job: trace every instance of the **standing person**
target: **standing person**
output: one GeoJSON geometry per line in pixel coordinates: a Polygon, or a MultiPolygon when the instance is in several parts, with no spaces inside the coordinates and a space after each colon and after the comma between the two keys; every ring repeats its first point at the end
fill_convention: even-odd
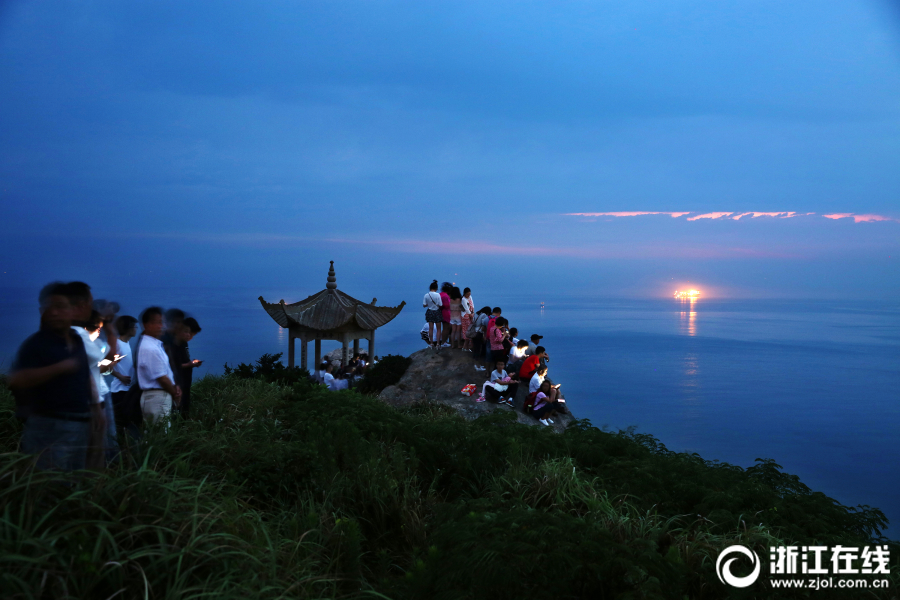
{"type": "Polygon", "coordinates": [[[504,342],[508,341],[509,333],[507,328],[508,322],[505,317],[497,317],[493,323],[493,328],[489,322],[488,332],[488,356],[495,364],[499,359],[506,363],[506,352],[504,346],[504,342]]]}
{"type": "Polygon", "coordinates": [[[72,329],[72,307],[66,292],[66,285],[57,282],[46,285],[39,294],[40,330],[25,340],[19,349],[8,382],[10,389],[26,403],[22,408],[28,412],[20,445],[23,453],[37,455],[36,468],[69,471],[84,469],[91,436],[91,419],[100,420],[104,418],[92,396],[96,394],[83,341],[72,329]]]}
{"type": "Polygon", "coordinates": [[[192,317],[188,317],[183,320],[181,331],[177,339],[176,354],[176,365],[181,372],[180,385],[182,392],[180,408],[181,415],[185,418],[189,417],[193,370],[202,365],[202,360],[191,359],[189,349],[189,342],[202,331],[196,319],[192,317]]]}
{"type": "Polygon", "coordinates": [[[165,333],[160,337],[164,350],[169,358],[175,379],[173,383],[182,388],[182,375],[181,370],[178,366],[178,360],[180,358],[180,335],[182,331],[183,322],[186,316],[183,310],[176,308],[170,308],[164,312],[165,333]]]}
{"type": "MultiPolygon", "coordinates": [[[[482,359],[486,343],[485,333],[491,311],[490,307],[486,306],[478,311],[474,318],[476,329],[475,337],[472,339],[473,347],[473,354],[476,361],[482,359]]],[[[486,370],[486,368],[475,363],[475,370],[486,370]]]]}
{"type": "Polygon", "coordinates": [[[462,342],[460,332],[462,321],[462,295],[458,287],[454,287],[448,292],[449,298],[451,334],[450,339],[451,347],[457,349],[462,348],[462,342]]]}
{"type": "Polygon", "coordinates": [[[94,452],[100,455],[91,462],[91,456],[89,452],[89,467],[94,468],[101,468],[104,464],[110,464],[118,457],[119,451],[117,436],[117,427],[113,405],[110,385],[107,380],[114,381],[110,376],[117,362],[121,357],[110,348],[103,337],[104,329],[112,329],[112,324],[105,328],[103,318],[99,312],[95,309],[86,325],[85,330],[91,339],[98,348],[101,355],[112,356],[114,359],[102,358],[98,363],[98,369],[103,390],[99,393],[106,424],[105,437],[96,443],[94,452]]]}
{"type": "Polygon", "coordinates": [[[140,405],[145,420],[152,421],[159,419],[168,419],[171,415],[173,402],[177,405],[181,399],[181,390],[174,382],[174,375],[169,358],[164,349],[162,341],[163,331],[163,310],[158,307],[150,307],[143,312],[141,319],[144,332],[136,362],[136,369],[138,382],[142,391],[140,405]]]}
{"type": "Polygon", "coordinates": [[[65,289],[72,308],[72,329],[82,339],[88,359],[91,373],[97,393],[98,408],[103,417],[92,422],[92,437],[86,465],[87,469],[99,469],[103,467],[106,459],[106,449],[108,440],[115,440],[115,425],[109,389],[101,373],[100,360],[114,360],[115,356],[114,348],[117,344],[117,337],[112,326],[108,329],[106,342],[98,339],[98,335],[92,335],[86,328],[94,315],[92,291],[89,285],[83,282],[76,281],[66,284],[65,289]]]}
{"type": "Polygon", "coordinates": [[[460,330],[463,341],[463,349],[472,352],[472,340],[468,335],[468,330],[472,322],[474,314],[474,303],[471,297],[471,290],[467,286],[463,291],[463,295],[461,303],[462,313],[460,330]]]}
{"type": "Polygon", "coordinates": [[[442,319],[442,300],[441,296],[438,292],[438,283],[436,279],[430,285],[429,292],[425,294],[423,301],[423,305],[426,309],[426,321],[429,325],[429,329],[428,333],[432,348],[438,350],[440,346],[442,319]]]}
{"type": "Polygon", "coordinates": [[[450,322],[451,318],[450,299],[449,295],[453,286],[448,282],[443,282],[440,293],[442,304],[442,332],[441,347],[451,347],[449,341],[452,328],[450,322]]]}
{"type": "Polygon", "coordinates": [[[491,336],[496,320],[502,313],[502,309],[499,307],[494,307],[492,310],[487,323],[485,331],[485,360],[487,368],[493,368],[496,357],[492,356],[493,352],[493,348],[491,344],[491,336]]]}
{"type": "Polygon", "coordinates": [[[135,377],[133,356],[129,341],[136,335],[137,319],[128,315],[122,315],[115,320],[115,327],[119,335],[117,342],[116,354],[122,358],[114,366],[111,374],[113,378],[110,387],[112,402],[117,429],[124,427],[130,419],[124,402],[135,377]]]}

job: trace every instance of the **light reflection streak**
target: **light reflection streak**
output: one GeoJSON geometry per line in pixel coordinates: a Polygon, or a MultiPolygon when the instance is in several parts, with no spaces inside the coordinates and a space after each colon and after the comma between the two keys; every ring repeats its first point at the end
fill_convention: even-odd
{"type": "Polygon", "coordinates": [[[697,335],[696,321],[697,313],[695,309],[695,305],[698,300],[694,297],[689,298],[682,298],[681,303],[682,303],[681,318],[681,331],[692,337],[697,335]]]}

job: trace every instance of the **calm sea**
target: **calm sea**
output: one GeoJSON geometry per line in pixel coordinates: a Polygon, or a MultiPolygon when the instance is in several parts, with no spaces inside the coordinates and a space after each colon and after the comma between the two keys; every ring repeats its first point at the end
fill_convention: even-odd
{"type": "MultiPolygon", "coordinates": [[[[815,490],[820,490],[847,505],[864,504],[880,508],[892,519],[890,537],[900,538],[900,325],[900,304],[876,302],[737,300],[619,300],[565,296],[519,297],[475,295],[478,304],[499,305],[524,337],[539,332],[550,354],[550,376],[561,383],[575,415],[611,429],[634,427],[661,440],[668,448],[747,467],[757,458],[772,458],[815,490]]],[[[287,335],[265,314],[256,298],[262,293],[269,301],[295,301],[317,290],[272,290],[221,288],[191,291],[160,288],[140,289],[96,290],[96,296],[118,299],[132,315],[150,303],[182,307],[198,318],[204,330],[191,344],[192,357],[206,360],[201,372],[220,374],[224,363],[252,362],[264,353],[287,352],[287,335]]],[[[379,290],[380,304],[409,303],[399,317],[376,333],[376,354],[407,353],[423,348],[418,332],[424,321],[420,289],[379,290]]],[[[0,300],[0,369],[6,370],[19,343],[37,327],[36,290],[5,289],[0,300]]],[[[325,351],[338,346],[326,342],[325,351]]]]}

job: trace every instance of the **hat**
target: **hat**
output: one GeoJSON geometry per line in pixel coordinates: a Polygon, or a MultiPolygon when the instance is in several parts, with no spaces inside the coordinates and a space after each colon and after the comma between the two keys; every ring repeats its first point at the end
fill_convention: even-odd
{"type": "Polygon", "coordinates": [[[536,340],[535,339],[539,340],[543,338],[543,336],[536,334],[532,334],[531,337],[532,340],[536,340]]]}

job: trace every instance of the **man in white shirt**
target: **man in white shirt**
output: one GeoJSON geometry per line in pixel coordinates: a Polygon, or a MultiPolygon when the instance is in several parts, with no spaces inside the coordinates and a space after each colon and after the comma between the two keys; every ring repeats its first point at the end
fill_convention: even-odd
{"type": "Polygon", "coordinates": [[[113,379],[110,384],[110,388],[115,416],[117,423],[124,423],[124,403],[126,395],[132,384],[135,376],[132,352],[129,342],[136,334],[137,319],[131,316],[124,315],[118,317],[115,322],[115,328],[119,335],[117,343],[116,354],[121,357],[119,361],[115,363],[111,374],[113,379]]]}
{"type": "Polygon", "coordinates": [[[323,384],[330,390],[335,391],[335,379],[332,373],[333,369],[333,365],[329,362],[326,367],[323,376],[323,384]]]}
{"type": "Polygon", "coordinates": [[[161,418],[167,418],[171,415],[173,400],[176,405],[181,401],[181,391],[174,383],[174,376],[169,359],[163,347],[161,339],[163,332],[163,310],[158,307],[149,307],[142,315],[142,324],[144,333],[137,356],[136,370],[141,392],[141,408],[145,419],[151,421],[161,418]]]}

